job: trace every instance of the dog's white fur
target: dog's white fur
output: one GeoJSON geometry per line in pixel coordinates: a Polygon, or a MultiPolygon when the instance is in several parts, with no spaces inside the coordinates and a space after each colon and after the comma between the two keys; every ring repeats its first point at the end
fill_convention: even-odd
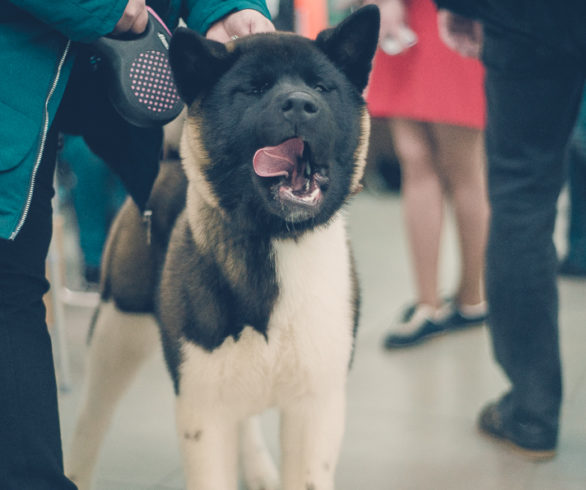
{"type": "MultiPolygon", "coordinates": [[[[191,343],[184,343],[177,406],[177,428],[182,447],[188,490],[233,490],[237,487],[238,447],[237,438],[240,429],[244,474],[249,490],[271,490],[279,488],[277,474],[253,417],[268,407],[277,406],[281,412],[282,486],[283,490],[331,490],[334,486],[334,471],[344,429],[345,383],[352,348],[354,316],[351,296],[350,257],[343,213],[338,213],[330,224],[307,233],[297,240],[274,240],[273,248],[280,293],[272,313],[266,338],[250,327],[246,327],[237,341],[230,337],[216,350],[209,352],[191,343]]],[[[101,305],[89,354],[88,390],[66,465],[67,472],[82,490],[89,489],[98,450],[116,403],[141,363],[155,347],[157,339],[156,327],[150,315],[134,315],[121,312],[110,302],[101,305]]]]}

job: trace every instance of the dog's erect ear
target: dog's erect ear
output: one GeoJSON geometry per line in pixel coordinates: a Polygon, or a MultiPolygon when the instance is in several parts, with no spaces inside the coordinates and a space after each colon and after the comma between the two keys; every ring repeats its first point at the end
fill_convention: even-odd
{"type": "Polygon", "coordinates": [[[367,5],[349,16],[335,27],[322,31],[316,39],[316,43],[361,92],[366,87],[372,64],[372,60],[377,46],[380,26],[380,14],[378,8],[374,5],[367,5]]]}
{"type": "Polygon", "coordinates": [[[203,92],[213,85],[229,66],[229,53],[224,44],[207,39],[190,29],[179,27],[174,31],[169,48],[169,59],[178,91],[183,100],[189,105],[203,92]]]}

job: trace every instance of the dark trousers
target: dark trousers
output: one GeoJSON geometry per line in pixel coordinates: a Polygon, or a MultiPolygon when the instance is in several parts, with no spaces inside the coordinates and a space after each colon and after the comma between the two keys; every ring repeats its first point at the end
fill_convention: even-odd
{"type": "Polygon", "coordinates": [[[558,333],[558,296],[556,278],[558,261],[553,240],[557,200],[565,178],[564,158],[568,140],[576,118],[585,78],[585,52],[575,45],[573,50],[541,46],[526,37],[516,36],[485,26],[484,62],[486,67],[486,88],[488,115],[486,135],[489,195],[491,212],[486,268],[487,294],[490,310],[489,326],[496,359],[511,382],[511,390],[502,402],[513,415],[537,421],[557,431],[562,392],[562,380],[558,333]]]}
{"type": "Polygon", "coordinates": [[[36,176],[34,192],[27,220],[14,241],[0,240],[0,489],[5,490],[72,490],[77,488],[63,476],[61,441],[57,402],[57,394],[50,338],[45,321],[45,309],[42,298],[48,289],[48,284],[45,278],[45,262],[52,232],[52,214],[51,203],[57,139],[56,131],[50,131],[43,158],[36,176]]]}

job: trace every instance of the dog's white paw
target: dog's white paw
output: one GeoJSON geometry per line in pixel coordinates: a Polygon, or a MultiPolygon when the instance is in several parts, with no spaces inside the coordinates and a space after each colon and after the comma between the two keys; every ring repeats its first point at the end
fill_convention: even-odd
{"type": "Polygon", "coordinates": [[[248,455],[243,463],[243,474],[245,485],[247,490],[280,490],[280,485],[279,474],[268,453],[263,451],[253,455],[248,455]]]}

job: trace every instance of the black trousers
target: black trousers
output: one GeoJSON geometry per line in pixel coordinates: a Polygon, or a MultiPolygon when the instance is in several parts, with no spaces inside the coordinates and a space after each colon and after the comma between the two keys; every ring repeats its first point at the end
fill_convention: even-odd
{"type": "Polygon", "coordinates": [[[77,488],[63,475],[61,441],[57,402],[57,394],[50,338],[45,321],[45,309],[42,298],[49,286],[45,277],[45,262],[52,233],[52,212],[51,205],[57,141],[57,131],[50,130],[41,163],[37,173],[34,191],[27,220],[14,241],[0,240],[0,489],[5,490],[71,490],[77,488]]]}
{"type": "Polygon", "coordinates": [[[586,52],[579,43],[561,48],[537,44],[528,38],[485,26],[484,62],[486,67],[486,86],[488,117],[486,135],[489,195],[491,211],[486,268],[487,294],[490,310],[489,326],[496,359],[511,382],[511,390],[503,400],[505,408],[525,419],[534,419],[557,432],[562,392],[562,377],[558,333],[557,255],[553,240],[553,233],[557,214],[556,205],[565,177],[564,157],[569,137],[575,121],[585,80],[586,52]]]}

